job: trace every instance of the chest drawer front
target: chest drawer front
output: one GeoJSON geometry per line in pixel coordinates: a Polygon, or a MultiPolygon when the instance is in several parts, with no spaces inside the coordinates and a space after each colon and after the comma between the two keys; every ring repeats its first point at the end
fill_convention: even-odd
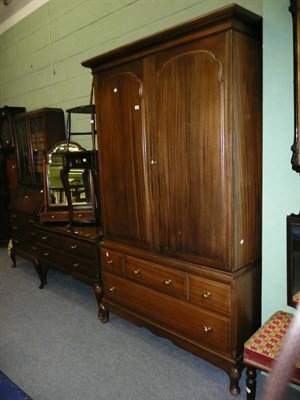
{"type": "Polygon", "coordinates": [[[124,255],[120,253],[113,251],[108,250],[104,248],[101,248],[101,265],[103,270],[108,272],[111,273],[119,275],[124,275],[124,255]]]}
{"type": "Polygon", "coordinates": [[[230,286],[217,282],[212,281],[207,279],[189,275],[189,301],[194,304],[208,309],[217,312],[223,313],[229,315],[230,311],[230,286]]]}
{"type": "Polygon", "coordinates": [[[154,288],[172,296],[186,299],[187,288],[186,279],[186,275],[184,272],[176,271],[166,267],[128,256],[126,259],[125,272],[126,277],[132,280],[154,288]]]}
{"type": "Polygon", "coordinates": [[[156,325],[165,329],[180,337],[182,336],[204,347],[209,348],[214,351],[218,350],[224,354],[230,356],[230,319],[209,312],[182,301],[163,294],[130,281],[123,278],[104,273],[103,275],[104,295],[104,302],[106,301],[109,309],[109,303],[115,304],[132,312],[149,321],[151,321],[156,325]]]}
{"type": "Polygon", "coordinates": [[[83,241],[63,236],[56,235],[46,232],[39,231],[39,242],[44,245],[60,249],[65,252],[71,254],[82,256],[89,259],[93,258],[94,254],[94,245],[83,241]]]}
{"type": "Polygon", "coordinates": [[[29,244],[34,242],[36,238],[37,233],[33,226],[34,220],[30,216],[14,213],[12,213],[10,217],[11,225],[11,233],[14,244],[18,246],[20,244],[29,244]]]}
{"type": "Polygon", "coordinates": [[[96,264],[89,260],[84,258],[67,254],[62,251],[55,249],[51,247],[44,246],[38,243],[36,246],[37,250],[38,257],[41,263],[41,264],[46,263],[57,265],[69,270],[70,273],[75,272],[84,273],[82,274],[88,275],[92,277],[97,275],[97,269],[96,264]]]}

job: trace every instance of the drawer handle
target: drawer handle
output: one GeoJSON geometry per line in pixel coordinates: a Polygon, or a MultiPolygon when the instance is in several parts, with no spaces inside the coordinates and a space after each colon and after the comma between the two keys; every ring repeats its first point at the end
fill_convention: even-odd
{"type": "Polygon", "coordinates": [[[202,297],[205,299],[207,299],[211,297],[211,294],[208,290],[207,292],[203,293],[202,297]]]}
{"type": "Polygon", "coordinates": [[[140,274],[140,269],[137,269],[133,271],[133,274],[137,275],[140,274]]]}
{"type": "Polygon", "coordinates": [[[109,288],[109,291],[112,293],[114,293],[116,289],[115,286],[113,286],[109,288]]]}
{"type": "Polygon", "coordinates": [[[77,249],[78,246],[76,245],[71,245],[71,249],[77,249]]]}
{"type": "Polygon", "coordinates": [[[207,334],[211,334],[213,331],[212,327],[210,326],[204,326],[204,332],[207,334]]]}
{"type": "Polygon", "coordinates": [[[77,268],[79,265],[79,263],[75,263],[74,262],[73,267],[77,268]]]}
{"type": "Polygon", "coordinates": [[[51,253],[49,251],[45,251],[43,254],[46,256],[47,256],[51,253]]]}
{"type": "Polygon", "coordinates": [[[170,279],[168,279],[164,281],[165,285],[167,285],[168,286],[172,284],[172,280],[170,279]]]}
{"type": "Polygon", "coordinates": [[[113,264],[114,262],[114,260],[107,260],[107,264],[113,264]]]}
{"type": "Polygon", "coordinates": [[[12,228],[13,230],[17,230],[20,229],[16,226],[13,226],[12,228]]]}
{"type": "Polygon", "coordinates": [[[47,236],[42,236],[42,240],[47,240],[47,236]]]}

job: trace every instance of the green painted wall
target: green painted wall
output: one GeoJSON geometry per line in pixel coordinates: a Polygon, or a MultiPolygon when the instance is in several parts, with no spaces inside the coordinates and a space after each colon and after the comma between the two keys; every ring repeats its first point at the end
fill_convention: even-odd
{"type": "Polygon", "coordinates": [[[292,35],[291,14],[287,11],[289,4],[289,0],[263,0],[264,31],[263,64],[263,180],[263,313],[263,319],[269,317],[272,312],[278,309],[293,310],[286,305],[286,216],[291,213],[299,213],[299,176],[291,170],[290,163],[291,154],[290,149],[293,137],[293,75],[292,46],[293,42],[292,35]]]}
{"type": "MultiPolygon", "coordinates": [[[[234,2],[225,0],[49,0],[49,2],[0,35],[0,105],[25,106],[28,111],[47,106],[61,107],[65,110],[71,107],[88,103],[90,94],[91,78],[90,71],[81,66],[82,61],[119,46],[234,2]]],[[[290,167],[290,149],[293,133],[293,93],[292,32],[291,17],[288,11],[289,0],[236,0],[235,2],[264,17],[264,86],[263,99],[264,103],[263,210],[263,320],[269,317],[272,312],[278,309],[290,309],[286,304],[286,244],[285,219],[287,214],[299,212],[299,177],[290,167]]],[[[77,127],[87,122],[79,119],[75,122],[77,127]]],[[[80,143],[89,146],[84,141],[80,143]]]]}

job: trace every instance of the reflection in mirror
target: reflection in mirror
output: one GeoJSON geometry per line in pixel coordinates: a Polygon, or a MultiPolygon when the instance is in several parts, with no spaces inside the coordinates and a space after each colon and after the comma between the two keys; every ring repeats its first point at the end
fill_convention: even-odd
{"type": "MultiPolygon", "coordinates": [[[[79,144],[73,142],[60,142],[48,153],[48,162],[46,167],[46,171],[48,192],[48,206],[68,206],[66,195],[61,178],[60,174],[63,167],[63,157],[67,150],[71,152],[85,151],[79,144]]],[[[73,203],[75,205],[85,205],[90,204],[91,199],[90,186],[91,176],[83,169],[74,169],[69,172],[69,182],[73,203]]]]}

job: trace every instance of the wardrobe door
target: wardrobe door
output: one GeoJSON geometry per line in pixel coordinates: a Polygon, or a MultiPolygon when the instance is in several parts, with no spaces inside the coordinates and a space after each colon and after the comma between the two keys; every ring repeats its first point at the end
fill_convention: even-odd
{"type": "Polygon", "coordinates": [[[225,129],[225,113],[224,38],[221,34],[219,38],[200,41],[191,45],[172,50],[156,57],[156,112],[155,147],[157,174],[157,209],[159,225],[159,244],[161,253],[202,264],[225,268],[226,256],[226,243],[231,241],[227,236],[228,228],[228,197],[230,182],[226,172],[225,148],[226,144],[225,129]]]}
{"type": "Polygon", "coordinates": [[[148,173],[148,146],[145,128],[144,91],[141,68],[139,64],[123,66],[120,70],[112,70],[107,74],[99,73],[97,77],[97,86],[100,107],[96,110],[98,121],[98,137],[101,192],[101,203],[104,227],[104,236],[106,240],[116,241],[146,249],[150,247],[150,231],[148,173]]]}

